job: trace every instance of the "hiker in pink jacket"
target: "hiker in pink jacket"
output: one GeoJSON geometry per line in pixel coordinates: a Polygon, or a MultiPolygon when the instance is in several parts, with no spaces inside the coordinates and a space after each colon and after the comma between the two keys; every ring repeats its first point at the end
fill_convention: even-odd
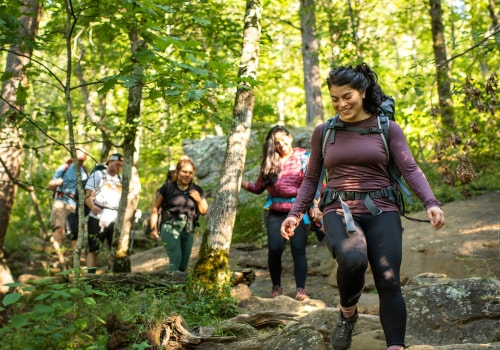
{"type": "MultiPolygon", "coordinates": [[[[268,266],[273,285],[272,292],[273,298],[284,294],[281,285],[281,259],[286,241],[280,234],[280,227],[292,207],[293,203],[304,178],[309,156],[306,150],[299,148],[292,148],[292,136],[287,129],[281,126],[275,126],[268,132],[263,149],[263,159],[259,176],[257,182],[253,183],[243,180],[241,185],[244,189],[256,194],[260,194],[267,189],[268,193],[268,200],[264,208],[270,210],[266,226],[268,241],[268,266]]],[[[290,241],[292,254],[294,262],[294,270],[296,285],[295,298],[301,302],[307,298],[305,288],[307,273],[306,245],[310,228],[309,219],[301,221],[296,230],[295,235],[290,241]]],[[[318,222],[322,216],[316,204],[312,214],[318,222]]]]}

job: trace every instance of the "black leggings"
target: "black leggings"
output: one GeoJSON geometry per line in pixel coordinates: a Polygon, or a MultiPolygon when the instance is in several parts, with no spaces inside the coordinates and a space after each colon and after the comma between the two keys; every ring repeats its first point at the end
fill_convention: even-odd
{"type": "MultiPolygon", "coordinates": [[[[269,216],[267,227],[268,245],[268,262],[269,270],[273,286],[281,286],[281,272],[282,270],[281,259],[285,246],[286,240],[282,237],[280,232],[282,222],[287,218],[288,212],[279,212],[271,210],[269,216]]],[[[305,288],[308,267],[306,255],[306,247],[308,236],[310,229],[310,224],[304,224],[303,219],[295,230],[295,234],[290,239],[291,252],[294,260],[294,272],[297,288],[305,288]]]]}
{"type": "Polygon", "coordinates": [[[364,276],[369,263],[371,267],[379,298],[379,310],[380,318],[387,342],[387,346],[396,345],[404,346],[404,341],[406,325],[406,308],[401,289],[400,276],[400,269],[402,257],[402,228],[399,213],[395,212],[384,212],[376,217],[371,214],[353,214],[357,232],[348,235],[342,215],[333,212],[327,214],[324,218],[324,223],[328,238],[332,245],[338,263],[337,280],[340,296],[341,307],[350,307],[356,305],[362,292],[365,280],[364,276]]]}

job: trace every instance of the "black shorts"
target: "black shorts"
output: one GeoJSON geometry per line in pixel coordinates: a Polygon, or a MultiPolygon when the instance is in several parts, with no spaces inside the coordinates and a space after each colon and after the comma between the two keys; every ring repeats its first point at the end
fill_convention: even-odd
{"type": "Polygon", "coordinates": [[[107,240],[110,247],[111,247],[113,237],[114,223],[111,224],[105,228],[100,228],[100,222],[97,218],[89,217],[88,222],[88,236],[89,252],[94,252],[99,250],[105,240],[107,240]]]}

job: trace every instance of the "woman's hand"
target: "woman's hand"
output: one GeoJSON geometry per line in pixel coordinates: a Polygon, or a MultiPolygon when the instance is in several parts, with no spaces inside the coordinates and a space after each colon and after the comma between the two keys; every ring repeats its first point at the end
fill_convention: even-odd
{"type": "Polygon", "coordinates": [[[157,227],[153,227],[155,228],[152,228],[150,234],[150,238],[154,241],[158,241],[159,237],[157,230],[157,227]]]}
{"type": "Polygon", "coordinates": [[[310,215],[312,220],[316,223],[320,222],[322,219],[322,214],[321,210],[317,207],[313,207],[310,211],[310,215]]]}
{"type": "Polygon", "coordinates": [[[189,192],[189,195],[198,205],[202,200],[200,193],[195,189],[191,189],[189,192]]]}
{"type": "Polygon", "coordinates": [[[438,206],[434,206],[427,209],[427,215],[433,228],[436,230],[440,229],[444,224],[445,222],[444,213],[441,208],[437,207],[438,206]]]}
{"type": "Polygon", "coordinates": [[[288,240],[294,235],[294,231],[298,224],[297,219],[293,217],[287,217],[283,222],[281,226],[281,233],[282,237],[288,240]]]}
{"type": "Polygon", "coordinates": [[[189,195],[196,203],[198,207],[198,209],[201,215],[205,215],[207,213],[208,209],[208,204],[205,198],[202,198],[200,193],[195,189],[191,189],[193,190],[190,190],[189,195]]]}
{"type": "Polygon", "coordinates": [[[245,180],[242,180],[241,183],[241,187],[246,190],[248,189],[249,182],[245,180]]]}

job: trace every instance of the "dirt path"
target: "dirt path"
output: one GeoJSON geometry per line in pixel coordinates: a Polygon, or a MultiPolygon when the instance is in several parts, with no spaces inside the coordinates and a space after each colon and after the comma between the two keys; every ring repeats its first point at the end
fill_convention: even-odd
{"type": "MultiPolygon", "coordinates": [[[[442,207],[446,216],[446,226],[439,231],[434,231],[428,224],[409,221],[403,218],[404,233],[402,275],[403,282],[419,273],[428,272],[444,274],[451,278],[463,278],[475,276],[500,278],[500,191],[480,195],[468,200],[446,204],[442,207]]],[[[321,300],[332,307],[338,305],[338,294],[335,285],[335,264],[328,251],[327,246],[323,243],[308,246],[307,250],[309,269],[306,291],[311,298],[321,300]]],[[[233,245],[230,251],[230,266],[251,267],[256,271],[256,281],[249,287],[254,296],[269,297],[271,292],[271,283],[267,268],[267,247],[250,251],[242,250],[233,245]]],[[[150,250],[132,256],[133,272],[167,269],[168,259],[160,245],[150,250]]],[[[295,283],[293,275],[293,263],[288,245],[283,256],[282,284],[285,295],[293,297],[295,292],[295,283]]],[[[368,271],[365,292],[361,300],[362,306],[361,313],[378,314],[378,299],[375,293],[371,276],[368,271]]],[[[192,268],[197,258],[201,237],[198,237],[193,248],[190,265],[192,268]]],[[[412,217],[425,219],[425,212],[412,214],[412,217]]]]}

